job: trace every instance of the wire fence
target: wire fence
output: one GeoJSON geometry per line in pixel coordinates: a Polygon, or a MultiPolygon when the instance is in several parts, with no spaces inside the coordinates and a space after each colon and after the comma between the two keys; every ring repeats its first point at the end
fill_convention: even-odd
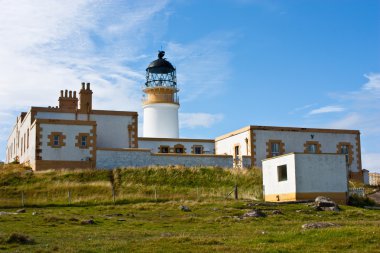
{"type": "Polygon", "coordinates": [[[262,193],[260,188],[247,189],[239,188],[238,186],[213,188],[203,187],[186,188],[180,187],[144,186],[136,186],[128,188],[116,188],[111,185],[105,186],[91,188],[85,187],[67,187],[59,189],[59,187],[50,191],[42,189],[38,190],[34,189],[26,189],[14,191],[8,190],[4,191],[0,189],[0,207],[15,207],[38,206],[48,206],[61,205],[65,206],[76,205],[82,205],[119,204],[145,202],[185,201],[191,200],[192,201],[215,200],[232,199],[257,200],[262,199],[262,193]]]}

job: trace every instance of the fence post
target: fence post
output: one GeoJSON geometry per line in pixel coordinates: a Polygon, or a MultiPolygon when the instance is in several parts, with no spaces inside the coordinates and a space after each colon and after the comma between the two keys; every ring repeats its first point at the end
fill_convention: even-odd
{"type": "Polygon", "coordinates": [[[24,204],[25,199],[24,201],[24,193],[22,190],[21,195],[21,201],[22,207],[26,206],[24,204]]]}
{"type": "Polygon", "coordinates": [[[68,204],[71,205],[71,192],[72,191],[68,190],[68,204]]]}
{"type": "Polygon", "coordinates": [[[157,201],[157,190],[155,186],[154,191],[154,196],[156,203],[157,201]]]}
{"type": "Polygon", "coordinates": [[[235,185],[234,190],[234,196],[235,200],[238,200],[238,187],[239,186],[235,185]]]}
{"type": "Polygon", "coordinates": [[[112,193],[113,203],[115,204],[116,199],[115,194],[115,189],[113,184],[111,188],[112,189],[112,193]]]}

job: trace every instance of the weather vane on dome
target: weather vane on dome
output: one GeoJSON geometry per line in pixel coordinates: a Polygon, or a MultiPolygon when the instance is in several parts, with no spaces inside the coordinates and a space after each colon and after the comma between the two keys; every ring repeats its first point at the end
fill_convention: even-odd
{"type": "Polygon", "coordinates": [[[164,55],[165,55],[165,51],[159,50],[159,51],[158,55],[159,59],[163,59],[164,55]]]}

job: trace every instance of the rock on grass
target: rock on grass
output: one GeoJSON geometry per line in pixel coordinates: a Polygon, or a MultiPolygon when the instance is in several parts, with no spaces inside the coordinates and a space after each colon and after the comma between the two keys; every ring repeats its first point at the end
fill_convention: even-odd
{"type": "Polygon", "coordinates": [[[18,233],[12,233],[6,241],[6,243],[13,244],[13,243],[18,244],[33,244],[35,243],[34,239],[33,239],[26,235],[18,233]]]}
{"type": "Polygon", "coordinates": [[[95,221],[91,219],[87,220],[85,220],[81,221],[81,225],[90,225],[95,224],[95,221]]]}
{"type": "Polygon", "coordinates": [[[261,211],[262,210],[257,209],[255,210],[253,210],[246,213],[242,215],[242,218],[253,217],[266,217],[266,214],[261,211]]]}
{"type": "Polygon", "coordinates": [[[303,224],[302,227],[304,229],[316,229],[329,227],[333,227],[340,226],[340,225],[334,223],[328,222],[314,222],[316,223],[311,223],[303,224]]]}
{"type": "Polygon", "coordinates": [[[180,208],[181,211],[186,212],[191,212],[191,209],[188,207],[184,205],[181,205],[180,208]]]}

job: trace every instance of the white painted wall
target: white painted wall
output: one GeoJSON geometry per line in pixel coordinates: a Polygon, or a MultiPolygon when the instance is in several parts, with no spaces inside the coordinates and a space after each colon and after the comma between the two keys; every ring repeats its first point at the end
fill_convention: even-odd
{"type": "Polygon", "coordinates": [[[42,160],[49,160],[72,161],[84,161],[91,156],[90,153],[92,146],[88,149],[81,149],[75,146],[77,141],[75,137],[80,133],[88,133],[92,136],[90,132],[92,128],[92,125],[61,125],[55,124],[41,123],[40,125],[42,129],[42,136],[41,140],[42,144],[41,146],[42,152],[41,154],[42,160]],[[49,140],[48,136],[52,132],[62,132],[66,137],[64,141],[66,145],[60,148],[55,148],[48,146],[49,140]]]}
{"type": "Polygon", "coordinates": [[[21,163],[29,162],[33,155],[32,148],[30,141],[31,141],[30,132],[28,137],[27,133],[30,128],[31,124],[31,115],[30,110],[23,119],[22,122],[20,116],[17,117],[16,122],[8,139],[6,148],[9,152],[9,154],[7,153],[5,163],[13,162],[18,156],[20,164],[21,163]],[[29,139],[29,146],[27,144],[29,139]]]}
{"type": "Polygon", "coordinates": [[[296,190],[298,192],[304,193],[315,192],[347,192],[347,171],[346,167],[345,156],[340,154],[296,154],[291,156],[295,158],[296,190]]]}
{"type": "MultiPolygon", "coordinates": [[[[129,148],[129,142],[128,125],[132,123],[133,116],[115,115],[106,115],[90,114],[89,120],[96,121],[97,125],[97,146],[100,147],[125,148],[129,148]]],[[[67,113],[45,112],[38,112],[36,117],[43,119],[54,119],[75,120],[75,113],[67,113]]],[[[88,120],[88,115],[86,114],[77,114],[78,120],[88,120]]]]}
{"type": "Polygon", "coordinates": [[[300,193],[347,192],[347,175],[345,157],[344,155],[336,154],[313,154],[292,153],[272,158],[266,159],[262,161],[263,167],[263,182],[265,193],[265,195],[275,194],[300,193]],[[278,181],[277,171],[277,167],[282,165],[287,165],[287,171],[288,181],[278,181]]]}
{"type": "MultiPolygon", "coordinates": [[[[232,136],[215,142],[215,146],[216,152],[217,154],[221,154],[234,155],[234,148],[235,144],[240,144],[240,155],[247,155],[247,145],[245,141],[246,138],[250,139],[249,134],[249,130],[246,131],[232,136]]],[[[250,154],[250,151],[248,146],[248,154],[250,154]]],[[[249,142],[248,145],[249,147],[249,142]]]]}
{"type": "Polygon", "coordinates": [[[262,169],[263,177],[264,195],[295,193],[296,191],[296,184],[295,163],[295,159],[293,154],[287,154],[274,158],[263,160],[263,167],[262,169]],[[287,181],[278,181],[277,167],[282,165],[287,165],[287,181]]]}
{"type": "Polygon", "coordinates": [[[151,140],[147,141],[143,140],[139,140],[139,148],[148,149],[150,149],[152,153],[158,153],[159,151],[159,147],[162,145],[173,147],[178,144],[180,144],[184,146],[186,150],[184,151],[189,154],[190,154],[192,150],[192,146],[195,145],[202,145],[204,148],[204,152],[207,154],[214,154],[214,141],[210,139],[210,142],[205,142],[189,141],[185,139],[181,140],[171,141],[159,141],[151,140]]]}
{"type": "Polygon", "coordinates": [[[356,138],[355,134],[322,133],[299,132],[283,131],[254,130],[254,132],[256,135],[256,162],[257,162],[256,166],[260,166],[260,161],[267,158],[266,148],[266,144],[270,139],[275,140],[281,140],[285,145],[285,153],[296,152],[304,153],[304,143],[307,141],[318,141],[321,145],[321,153],[336,153],[337,149],[337,144],[340,142],[350,142],[353,146],[353,160],[349,170],[356,172],[358,171],[357,161],[356,138]],[[313,139],[311,139],[311,135],[315,135],[313,139]]]}
{"type": "Polygon", "coordinates": [[[97,147],[124,148],[128,148],[129,144],[128,125],[132,123],[133,116],[105,115],[98,115],[94,114],[90,116],[90,120],[96,121],[97,125],[97,147]]]}
{"type": "Polygon", "coordinates": [[[154,104],[148,104],[143,106],[144,113],[143,134],[144,137],[169,138],[179,138],[179,128],[178,113],[179,105],[175,104],[163,103],[156,103],[154,104]]]}
{"type": "Polygon", "coordinates": [[[369,172],[368,170],[363,170],[363,183],[367,185],[370,185],[369,172]]]}

